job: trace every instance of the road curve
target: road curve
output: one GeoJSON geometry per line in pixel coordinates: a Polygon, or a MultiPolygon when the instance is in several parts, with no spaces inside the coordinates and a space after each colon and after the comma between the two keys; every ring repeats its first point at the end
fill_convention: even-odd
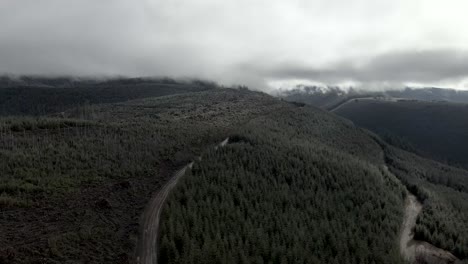
{"type": "Polygon", "coordinates": [[[405,212],[402,231],[400,239],[400,251],[404,259],[409,263],[445,264],[460,263],[459,259],[449,252],[436,247],[424,241],[414,240],[414,234],[413,230],[416,224],[417,218],[423,207],[414,195],[408,194],[405,205],[405,212]]]}
{"type": "MultiPolygon", "coordinates": [[[[187,169],[191,169],[194,163],[193,161],[176,172],[170,180],[154,195],[149,203],[146,207],[141,220],[140,236],[138,240],[136,262],[138,264],[157,264],[158,235],[160,218],[164,203],[170,191],[174,188],[181,177],[185,175],[187,169]]],[[[228,143],[229,139],[228,137],[215,147],[216,150],[219,147],[223,147],[228,143]]],[[[197,158],[201,161],[201,156],[197,158]]]]}
{"type": "Polygon", "coordinates": [[[411,100],[406,98],[388,97],[376,97],[368,96],[366,97],[362,97],[352,98],[348,99],[329,109],[327,110],[330,112],[335,112],[339,109],[348,104],[354,102],[361,100],[372,100],[377,101],[392,102],[396,102],[404,100],[411,100]]]}
{"type": "Polygon", "coordinates": [[[341,103],[337,105],[330,109],[329,108],[329,112],[335,112],[339,109],[345,105],[350,104],[348,103],[354,102],[360,100],[370,100],[375,98],[373,97],[360,97],[356,98],[352,98],[348,99],[341,103]]]}
{"type": "Polygon", "coordinates": [[[415,262],[415,254],[416,252],[415,247],[415,243],[411,243],[414,238],[413,228],[415,227],[416,223],[417,217],[422,209],[422,206],[414,195],[408,194],[405,204],[405,209],[404,218],[400,240],[400,251],[405,260],[411,263],[415,262]]]}

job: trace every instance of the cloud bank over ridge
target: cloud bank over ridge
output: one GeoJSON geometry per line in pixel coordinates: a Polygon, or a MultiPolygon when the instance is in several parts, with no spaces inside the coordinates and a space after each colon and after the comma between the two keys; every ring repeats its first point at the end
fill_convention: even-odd
{"type": "Polygon", "coordinates": [[[328,84],[349,84],[367,86],[441,85],[468,89],[468,22],[464,13],[468,8],[468,2],[461,0],[427,1],[381,0],[351,0],[345,2],[337,0],[297,0],[291,1],[269,0],[136,0],[72,1],[50,0],[4,0],[0,4],[0,73],[93,76],[163,76],[208,78],[227,84],[243,84],[268,89],[277,81],[285,83],[300,80],[328,84]]]}

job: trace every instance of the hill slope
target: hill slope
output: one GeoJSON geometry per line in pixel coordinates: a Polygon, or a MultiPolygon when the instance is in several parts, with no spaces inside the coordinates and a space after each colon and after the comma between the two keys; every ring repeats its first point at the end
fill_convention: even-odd
{"type": "Polygon", "coordinates": [[[355,126],[349,121],[316,108],[285,102],[261,93],[228,89],[213,89],[205,91],[177,94],[118,103],[90,105],[69,110],[55,117],[0,117],[0,208],[0,262],[9,263],[124,263],[133,262],[140,221],[145,206],[176,170],[203,155],[203,159],[183,178],[170,197],[162,221],[160,251],[166,262],[199,261],[206,264],[211,261],[259,263],[271,261],[277,263],[300,260],[312,263],[400,263],[398,238],[402,220],[405,191],[400,181],[426,201],[418,228],[427,240],[450,250],[460,257],[467,256],[462,246],[468,235],[462,232],[454,234],[449,224],[467,231],[468,216],[458,213],[464,209],[467,184],[462,179],[464,171],[445,166],[390,148],[378,138],[355,126]],[[213,146],[229,136],[232,142],[225,147],[213,152],[213,146]],[[448,172],[439,180],[430,171],[448,172]],[[440,224],[435,231],[431,225],[430,216],[440,224]],[[385,170],[386,165],[398,176],[399,181],[385,170]]]}
{"type": "Polygon", "coordinates": [[[87,106],[93,104],[123,102],[136,99],[207,90],[218,88],[214,83],[200,81],[180,82],[169,79],[146,79],[142,78],[128,79],[92,80],[79,80],[67,78],[52,78],[24,77],[21,79],[10,79],[5,77],[0,79],[0,116],[17,115],[27,115],[38,116],[63,112],[69,109],[81,106],[87,106]]]}
{"type": "Polygon", "coordinates": [[[241,92],[229,90],[215,90],[208,92],[191,93],[139,100],[116,104],[92,105],[85,110],[66,112],[63,118],[36,118],[12,117],[0,118],[0,205],[2,212],[0,219],[0,260],[7,263],[63,262],[96,263],[125,263],[133,260],[133,252],[138,234],[139,219],[146,203],[150,200],[152,193],[160,188],[177,168],[193,158],[205,148],[220,141],[229,130],[266,111],[274,111],[276,100],[263,94],[241,92]]]}
{"type": "Polygon", "coordinates": [[[192,173],[183,178],[170,199],[162,228],[161,249],[161,263],[374,263],[400,263],[397,240],[403,215],[403,187],[382,170],[383,154],[378,145],[362,131],[326,113],[310,108],[285,108],[254,119],[231,135],[231,144],[210,153],[194,166],[192,173]]]}
{"type": "Polygon", "coordinates": [[[335,113],[351,120],[358,125],[373,131],[399,146],[408,145],[405,147],[415,149],[416,152],[424,156],[451,164],[458,165],[468,168],[468,105],[463,104],[445,103],[422,102],[418,101],[402,101],[394,102],[379,100],[368,99],[366,100],[356,100],[346,104],[335,111],[335,113]]]}

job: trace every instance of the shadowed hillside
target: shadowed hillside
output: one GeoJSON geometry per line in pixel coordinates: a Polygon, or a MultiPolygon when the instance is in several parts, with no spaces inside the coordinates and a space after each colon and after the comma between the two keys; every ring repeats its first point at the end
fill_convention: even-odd
{"type": "Polygon", "coordinates": [[[161,187],[176,169],[192,159],[205,148],[220,141],[231,130],[254,117],[281,107],[275,99],[262,94],[229,90],[213,90],[209,91],[144,99],[116,104],[93,105],[68,111],[60,118],[0,117],[0,205],[2,212],[0,220],[0,262],[7,263],[65,262],[69,261],[83,263],[126,263],[133,260],[133,252],[138,233],[139,218],[153,193],[161,187]]]}
{"type": "Polygon", "coordinates": [[[345,89],[337,87],[325,87],[325,88],[314,86],[299,86],[291,90],[285,90],[278,95],[288,101],[300,102],[329,110],[333,109],[347,101],[358,98],[378,98],[414,100],[432,102],[443,102],[468,103],[468,91],[463,91],[451,89],[437,88],[407,88],[400,90],[372,91],[361,90],[353,88],[345,89]]]}
{"type": "Polygon", "coordinates": [[[357,100],[341,106],[335,113],[351,120],[357,125],[364,127],[377,133],[395,145],[411,150],[424,156],[438,160],[449,164],[456,165],[468,168],[468,105],[463,104],[445,103],[436,103],[413,101],[407,101],[391,102],[379,100],[357,100]]]}
{"type": "Polygon", "coordinates": [[[417,227],[419,237],[452,251],[460,258],[467,255],[461,246],[468,238],[464,232],[454,233],[453,226],[466,231],[468,220],[463,213],[467,185],[461,179],[464,171],[453,169],[389,147],[378,138],[355,126],[350,121],[314,107],[282,101],[262,93],[230,89],[211,89],[204,91],[192,92],[106,104],[89,104],[72,108],[57,115],[33,117],[0,117],[0,206],[2,210],[0,221],[0,263],[133,263],[142,215],[145,206],[178,169],[193,161],[197,162],[174,189],[163,212],[159,249],[162,263],[217,263],[286,263],[291,262],[326,263],[401,263],[398,240],[404,209],[405,187],[426,201],[417,227]],[[215,152],[213,146],[229,136],[231,143],[215,152]],[[433,172],[448,172],[437,179],[433,172]],[[387,164],[399,180],[385,170],[387,164]],[[438,221],[437,229],[433,229],[431,218],[438,221]]]}
{"type": "Polygon", "coordinates": [[[123,102],[135,99],[153,97],[190,92],[194,92],[212,89],[219,88],[215,83],[200,81],[191,81],[183,82],[170,79],[150,79],[152,78],[116,79],[103,80],[95,79],[51,78],[39,77],[24,77],[13,79],[6,77],[0,78],[0,116],[15,115],[29,115],[36,116],[59,113],[75,107],[101,103],[108,103],[123,102]]]}

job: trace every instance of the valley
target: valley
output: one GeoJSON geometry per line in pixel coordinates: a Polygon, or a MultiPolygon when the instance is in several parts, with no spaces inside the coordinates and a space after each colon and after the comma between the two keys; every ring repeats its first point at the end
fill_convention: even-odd
{"type": "Polygon", "coordinates": [[[415,101],[396,99],[394,101],[377,99],[367,98],[365,99],[353,99],[333,110],[335,113],[352,121],[356,124],[372,131],[378,134],[383,138],[401,148],[412,151],[422,156],[440,161],[455,166],[467,168],[468,164],[468,153],[464,142],[468,142],[468,119],[465,118],[468,114],[468,105],[452,103],[442,103],[415,101]]]}

